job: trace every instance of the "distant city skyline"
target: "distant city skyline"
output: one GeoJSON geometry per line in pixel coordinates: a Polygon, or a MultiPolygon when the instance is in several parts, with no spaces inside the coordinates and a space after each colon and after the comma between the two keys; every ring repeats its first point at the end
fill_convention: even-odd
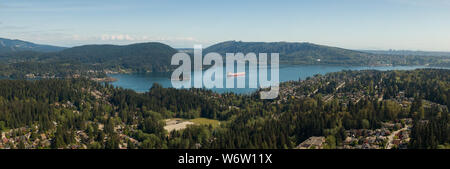
{"type": "Polygon", "coordinates": [[[206,46],[225,41],[233,40],[251,42],[277,42],[281,41],[292,42],[307,42],[350,49],[387,50],[391,49],[400,50],[450,51],[450,1],[442,0],[342,0],[338,1],[328,0],[316,0],[312,1],[300,0],[281,0],[277,1],[257,0],[233,0],[221,1],[199,0],[184,1],[178,0],[100,0],[96,1],[80,0],[42,0],[38,1],[26,0],[1,0],[0,5],[0,38],[18,39],[37,43],[69,47],[88,44],[116,44],[120,45],[144,42],[161,42],[176,48],[192,48],[194,44],[201,44],[206,46]]]}

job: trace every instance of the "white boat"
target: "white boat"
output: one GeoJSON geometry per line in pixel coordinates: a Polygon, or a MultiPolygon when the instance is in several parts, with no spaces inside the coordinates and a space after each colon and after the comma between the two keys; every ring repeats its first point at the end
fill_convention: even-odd
{"type": "Polygon", "coordinates": [[[232,77],[245,76],[246,73],[245,72],[241,72],[235,73],[228,72],[227,75],[227,76],[232,77]]]}

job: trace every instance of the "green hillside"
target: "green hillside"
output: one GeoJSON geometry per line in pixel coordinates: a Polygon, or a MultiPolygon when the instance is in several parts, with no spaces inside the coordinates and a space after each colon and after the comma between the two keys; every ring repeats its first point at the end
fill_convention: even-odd
{"type": "Polygon", "coordinates": [[[89,45],[76,47],[64,50],[58,53],[53,57],[47,59],[44,61],[54,61],[72,63],[78,63],[92,65],[101,65],[102,68],[109,69],[128,69],[132,71],[143,72],[166,72],[171,70],[170,65],[171,58],[173,54],[177,53],[177,51],[169,46],[161,43],[138,43],[140,44],[135,44],[123,46],[111,45],[89,45]]]}
{"type": "Polygon", "coordinates": [[[368,66],[385,65],[422,65],[434,63],[439,61],[440,57],[397,56],[374,54],[351,50],[334,47],[313,44],[311,43],[301,43],[279,42],[252,42],[230,41],[223,42],[213,45],[205,49],[203,53],[217,52],[223,55],[226,53],[234,53],[241,52],[246,54],[250,52],[259,53],[280,53],[280,63],[301,64],[318,64],[341,65],[345,65],[360,66],[364,65],[368,66]]]}
{"type": "Polygon", "coordinates": [[[21,51],[27,51],[46,52],[56,52],[65,49],[64,47],[60,47],[48,45],[42,45],[29,42],[20,40],[15,40],[0,38],[0,53],[5,53],[21,51]]]}

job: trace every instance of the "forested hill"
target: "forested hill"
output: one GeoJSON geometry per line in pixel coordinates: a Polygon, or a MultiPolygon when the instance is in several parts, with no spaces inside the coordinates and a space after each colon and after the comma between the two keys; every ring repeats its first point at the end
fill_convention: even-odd
{"type": "Polygon", "coordinates": [[[35,77],[68,77],[76,75],[102,76],[106,73],[117,72],[167,72],[172,70],[177,67],[170,65],[171,57],[179,51],[169,46],[161,43],[141,43],[122,46],[114,45],[88,45],[70,48],[64,50],[59,52],[44,53],[42,52],[22,51],[6,53],[0,53],[0,76],[16,78],[22,78],[28,75],[35,77]]]}
{"type": "Polygon", "coordinates": [[[74,63],[97,64],[106,69],[116,68],[127,69],[140,72],[147,71],[165,72],[170,70],[170,65],[171,57],[178,51],[167,45],[160,43],[153,42],[151,43],[140,43],[123,46],[111,45],[88,45],[70,48],[56,54],[56,57],[51,58],[47,61],[56,61],[74,63]]]}
{"type": "Polygon", "coordinates": [[[29,42],[20,40],[15,40],[0,38],[0,53],[5,53],[21,51],[27,51],[46,52],[56,52],[65,49],[64,47],[60,47],[47,45],[42,45],[29,42]]]}
{"type": "Polygon", "coordinates": [[[246,53],[252,52],[257,53],[280,53],[280,63],[303,64],[320,64],[343,65],[361,66],[362,65],[368,66],[385,65],[418,65],[435,64],[441,62],[442,58],[440,57],[432,57],[404,56],[375,54],[357,51],[334,47],[319,45],[308,43],[275,42],[253,42],[231,41],[227,41],[213,45],[205,49],[203,53],[217,52],[223,55],[226,53],[235,53],[239,52],[246,53]]]}

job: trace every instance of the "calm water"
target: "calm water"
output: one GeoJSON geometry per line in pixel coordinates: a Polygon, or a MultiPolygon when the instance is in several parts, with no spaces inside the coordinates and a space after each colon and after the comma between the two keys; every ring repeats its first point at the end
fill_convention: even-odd
{"type": "MultiPolygon", "coordinates": [[[[325,74],[331,72],[337,72],[343,70],[389,70],[410,70],[420,68],[427,68],[424,66],[397,66],[393,67],[391,66],[367,67],[360,67],[331,66],[311,65],[280,65],[279,72],[279,78],[280,82],[283,82],[293,80],[305,79],[314,75],[319,74],[325,74]]],[[[138,92],[145,92],[149,90],[154,83],[158,83],[165,87],[172,87],[171,78],[171,73],[136,73],[132,74],[113,74],[109,76],[118,79],[117,81],[112,83],[113,85],[125,88],[132,89],[138,92]]],[[[249,69],[258,69],[251,67],[246,69],[246,76],[240,77],[227,77],[225,70],[223,70],[224,78],[224,87],[227,80],[231,80],[235,79],[235,87],[236,85],[236,80],[246,80],[246,88],[233,88],[229,89],[225,88],[213,88],[212,90],[219,93],[231,92],[238,93],[250,93],[257,90],[253,88],[249,88],[249,83],[258,83],[253,81],[249,82],[249,69]]],[[[197,72],[194,72],[191,78],[193,84],[194,77],[200,75],[201,71],[197,72]]],[[[262,70],[268,71],[268,75],[270,79],[270,70],[264,69],[262,70]]]]}

